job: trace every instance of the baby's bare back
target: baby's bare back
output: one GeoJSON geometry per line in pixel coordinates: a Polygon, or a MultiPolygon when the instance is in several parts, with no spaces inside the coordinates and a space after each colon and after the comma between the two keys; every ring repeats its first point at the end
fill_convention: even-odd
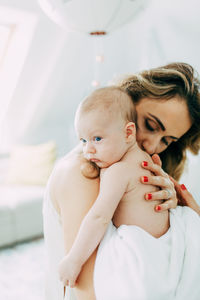
{"type": "Polygon", "coordinates": [[[127,190],[120,202],[114,214],[113,218],[113,222],[116,227],[118,227],[123,224],[130,225],[136,225],[140,227],[155,237],[159,237],[166,233],[169,228],[169,211],[161,212],[155,212],[155,205],[159,204],[163,201],[149,201],[144,199],[145,193],[150,193],[159,189],[154,186],[142,184],[140,181],[141,176],[150,176],[150,171],[146,170],[141,167],[141,162],[144,160],[151,162],[151,157],[144,152],[140,150],[133,155],[127,155],[123,161],[123,163],[127,164],[126,169],[128,173],[129,181],[127,190]]]}

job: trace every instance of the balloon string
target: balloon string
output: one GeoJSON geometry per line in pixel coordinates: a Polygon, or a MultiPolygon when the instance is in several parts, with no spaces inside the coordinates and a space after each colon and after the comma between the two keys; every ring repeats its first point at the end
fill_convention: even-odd
{"type": "Polygon", "coordinates": [[[104,31],[97,31],[95,32],[91,32],[88,34],[93,35],[104,35],[108,34],[104,31]]]}
{"type": "Polygon", "coordinates": [[[98,36],[95,35],[94,38],[94,73],[93,73],[94,75],[92,83],[91,83],[93,87],[97,88],[98,87],[101,85],[100,78],[100,73],[102,66],[103,61],[104,63],[103,46],[103,37],[102,35],[98,36]]]}

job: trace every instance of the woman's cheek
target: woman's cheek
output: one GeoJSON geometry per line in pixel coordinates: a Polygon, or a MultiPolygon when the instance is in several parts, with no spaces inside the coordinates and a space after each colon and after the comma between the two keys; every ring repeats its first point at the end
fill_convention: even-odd
{"type": "Polygon", "coordinates": [[[159,145],[157,148],[155,153],[158,154],[166,150],[168,146],[163,145],[159,145]]]}
{"type": "Polygon", "coordinates": [[[138,145],[141,149],[142,142],[142,138],[141,131],[138,129],[137,128],[136,135],[136,140],[138,144],[138,145]]]}

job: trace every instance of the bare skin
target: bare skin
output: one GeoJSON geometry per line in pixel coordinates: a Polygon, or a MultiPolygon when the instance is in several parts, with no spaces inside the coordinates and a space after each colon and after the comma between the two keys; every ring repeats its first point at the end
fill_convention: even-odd
{"type": "MultiPolygon", "coordinates": [[[[75,149],[74,151],[67,155],[60,163],[54,173],[51,185],[51,198],[55,208],[61,216],[64,235],[64,239],[66,254],[68,253],[75,239],[81,223],[83,219],[93,204],[97,197],[99,190],[99,179],[88,179],[83,176],[80,171],[80,166],[83,160],[75,149]],[[72,227],[71,224],[72,220],[75,220],[72,227]]],[[[93,285],[93,273],[97,250],[95,250],[83,267],[74,289],[77,299],[78,300],[96,300],[93,285]]],[[[180,192],[182,200],[195,210],[200,213],[200,209],[190,193],[186,190],[181,190],[180,192]]],[[[155,171],[157,168],[157,174],[159,173],[158,169],[162,170],[158,165],[154,164],[148,167],[144,167],[155,171]]],[[[159,157],[155,155],[153,158],[154,162],[159,163],[159,157]]],[[[177,199],[176,201],[175,199],[173,205],[176,206],[177,199]]],[[[166,209],[170,206],[170,202],[166,208],[166,209]]],[[[180,186],[177,182],[179,188],[180,190],[180,186]]]]}
{"type": "MultiPolygon", "coordinates": [[[[163,204],[160,205],[160,212],[167,209],[176,207],[178,201],[176,195],[177,186],[172,180],[171,182],[167,173],[166,173],[160,168],[161,164],[158,154],[166,150],[170,143],[175,142],[186,132],[188,131],[191,125],[191,119],[184,99],[180,99],[179,95],[168,100],[162,100],[146,98],[141,99],[136,106],[137,116],[137,129],[136,133],[137,137],[137,142],[141,149],[152,155],[155,164],[144,167],[153,172],[156,176],[149,178],[149,183],[161,187],[161,191],[152,193],[152,200],[167,199],[163,204]],[[170,190],[172,196],[169,200],[167,198],[166,189],[170,190]],[[179,121],[180,114],[182,117],[182,122],[179,121]]],[[[143,180],[141,176],[141,181],[146,184],[143,180]]],[[[145,199],[148,200],[146,194],[145,199]]]]}
{"type": "MultiPolygon", "coordinates": [[[[54,205],[61,217],[64,234],[64,246],[67,254],[71,248],[76,236],[83,218],[89,210],[97,197],[99,190],[99,179],[88,179],[83,176],[80,171],[80,167],[83,160],[75,149],[74,151],[67,155],[58,165],[53,175],[51,185],[51,198],[54,205]],[[75,220],[72,227],[71,224],[72,220],[75,220]]],[[[93,272],[96,255],[96,250],[85,264],[78,278],[76,286],[74,290],[77,298],[77,300],[95,300],[95,296],[93,286],[93,272]]]]}
{"type": "Polygon", "coordinates": [[[160,153],[164,151],[172,142],[176,142],[184,133],[188,131],[192,124],[191,121],[187,106],[184,100],[177,96],[169,100],[164,100],[160,101],[155,99],[142,98],[136,106],[137,116],[137,132],[136,130],[138,144],[142,150],[146,151],[148,154],[152,155],[155,153],[160,153]],[[182,118],[181,123],[179,118],[180,114],[182,118]]]}
{"type": "MultiPolygon", "coordinates": [[[[158,155],[154,154],[152,157],[152,159],[154,163],[147,166],[142,165],[143,167],[144,168],[149,170],[153,173],[161,176],[160,178],[161,182],[165,178],[166,178],[166,182],[163,181],[163,185],[164,183],[168,184],[169,189],[173,190],[172,191],[172,195],[173,195],[171,198],[160,205],[162,208],[160,212],[164,211],[170,208],[174,208],[178,205],[183,206],[187,206],[194,210],[196,213],[200,215],[200,207],[195,200],[190,192],[189,192],[184,184],[180,184],[175,180],[171,177],[166,174],[161,168],[161,161],[158,155]],[[167,178],[169,178],[171,182],[167,181],[167,178]]],[[[162,193],[166,192],[161,190],[160,192],[152,193],[152,197],[151,201],[154,200],[160,199],[160,194],[158,193],[162,193]]],[[[148,179],[151,184],[155,184],[157,179],[156,176],[152,176],[148,179]]],[[[141,177],[141,181],[145,184],[147,184],[143,181],[143,177],[141,177]]],[[[144,199],[148,200],[146,194],[144,199]]]]}
{"type": "MultiPolygon", "coordinates": [[[[64,233],[66,254],[69,251],[74,241],[82,220],[89,210],[97,197],[99,189],[99,179],[90,180],[83,177],[80,171],[80,167],[82,159],[75,150],[59,163],[52,179],[51,188],[51,197],[55,207],[61,216],[64,233]]],[[[171,136],[178,138],[188,130],[190,125],[186,108],[183,106],[182,116],[184,112],[186,118],[182,118],[187,121],[186,126],[179,128],[179,131],[174,131],[177,127],[175,121],[180,122],[173,114],[173,120],[174,124],[173,129],[170,125],[172,115],[163,113],[170,110],[162,105],[155,109],[150,101],[148,106],[141,100],[136,108],[138,117],[139,134],[137,138],[138,143],[143,150],[150,154],[163,152],[168,146],[163,142],[163,138],[167,138],[167,142],[171,142],[171,136]],[[149,120],[149,113],[157,116],[164,126],[166,130],[163,130],[155,119],[150,125],[154,127],[153,131],[146,128],[146,119],[149,120]],[[153,142],[154,148],[149,147],[153,142]]],[[[144,168],[153,172],[157,176],[149,176],[149,182],[144,184],[152,184],[164,189],[161,191],[152,193],[152,200],[156,200],[167,199],[165,188],[170,189],[172,197],[165,203],[161,204],[162,211],[177,206],[177,200],[175,188],[178,189],[179,185],[169,179],[169,176],[161,169],[159,158],[156,154],[153,158],[154,164],[150,164],[144,168]]],[[[96,250],[85,264],[78,279],[75,289],[77,300],[95,300],[93,285],[93,272],[96,255],[96,250]]],[[[183,199],[190,206],[199,210],[199,207],[194,205],[195,201],[191,195],[186,191],[181,192],[177,196],[181,195],[183,204],[183,199]]],[[[177,109],[173,107],[173,111],[181,113],[179,109],[183,102],[176,101],[172,104],[177,104],[177,109]]],[[[140,180],[144,183],[142,176],[140,180]]],[[[148,100],[155,103],[155,100],[148,100]]]]}
{"type": "Polygon", "coordinates": [[[191,208],[195,211],[200,215],[200,208],[199,206],[194,199],[192,195],[187,189],[184,184],[179,184],[177,181],[170,177],[170,178],[174,185],[176,190],[178,201],[178,205],[183,206],[187,206],[191,208]]]}

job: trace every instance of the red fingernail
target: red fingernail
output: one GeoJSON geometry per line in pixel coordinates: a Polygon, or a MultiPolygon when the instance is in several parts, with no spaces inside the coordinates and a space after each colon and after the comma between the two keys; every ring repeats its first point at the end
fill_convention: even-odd
{"type": "Polygon", "coordinates": [[[187,190],[186,186],[183,184],[181,184],[181,189],[183,190],[187,190]]]}
{"type": "Polygon", "coordinates": [[[148,182],[148,177],[147,176],[143,176],[143,182],[148,182]]]}
{"type": "Polygon", "coordinates": [[[155,209],[157,210],[155,211],[160,211],[161,210],[161,206],[159,205],[158,206],[157,205],[155,209]]]}
{"type": "Polygon", "coordinates": [[[142,163],[144,167],[148,166],[148,162],[147,161],[143,161],[143,163],[142,163]]]}
{"type": "Polygon", "coordinates": [[[147,195],[147,200],[151,200],[152,198],[152,194],[150,193],[148,194],[147,195]]]}

